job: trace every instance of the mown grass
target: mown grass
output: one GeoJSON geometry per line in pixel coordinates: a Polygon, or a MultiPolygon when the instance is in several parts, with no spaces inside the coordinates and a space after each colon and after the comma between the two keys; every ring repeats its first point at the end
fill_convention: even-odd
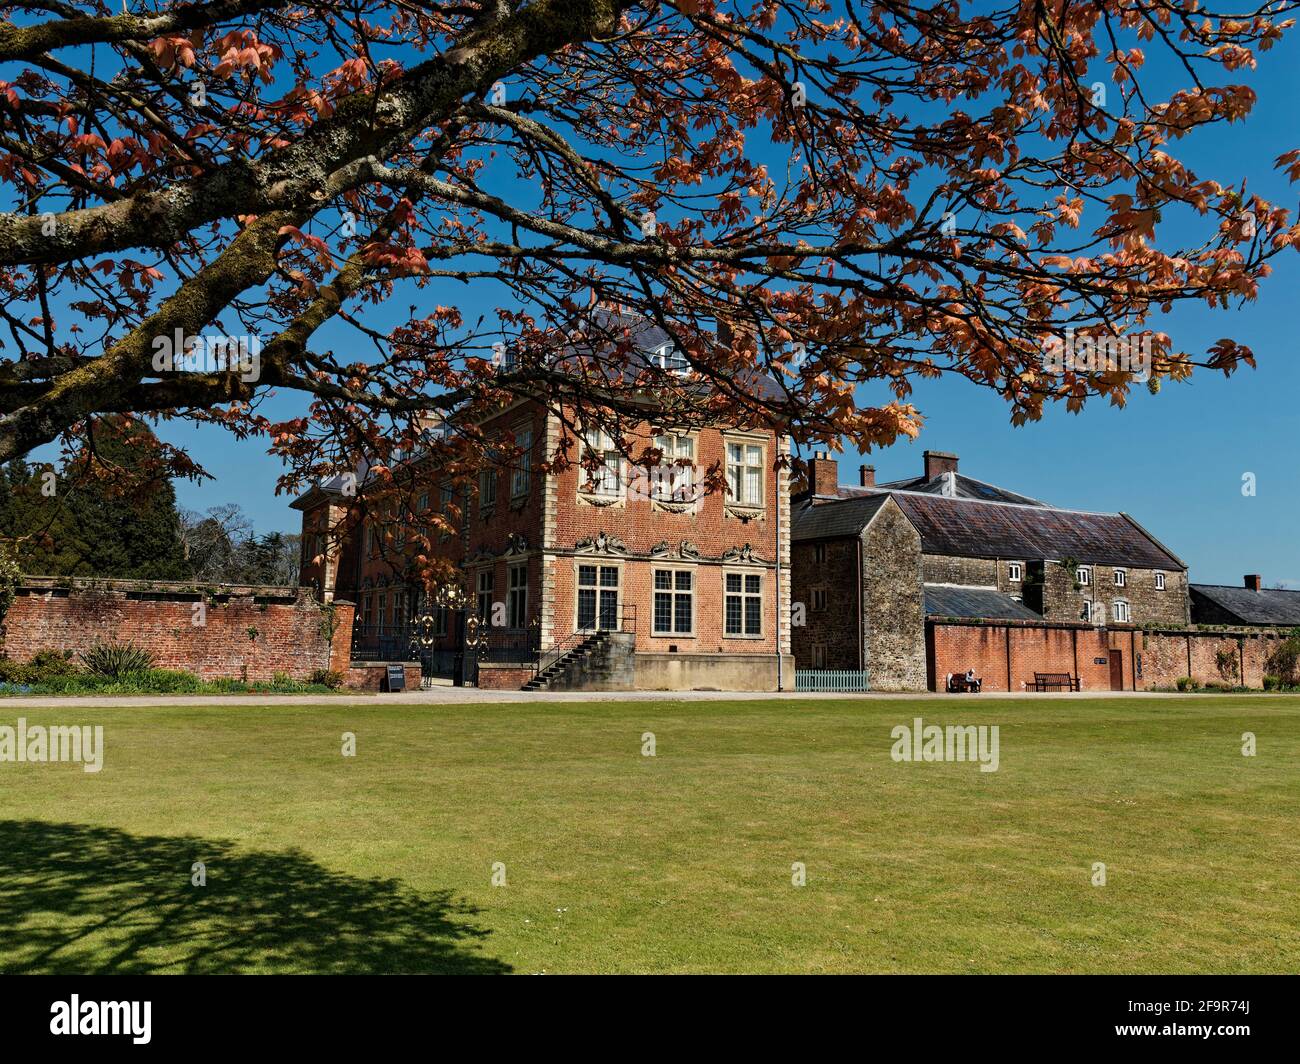
{"type": "Polygon", "coordinates": [[[1300,968],[1300,697],[1198,697],[1189,699],[677,702],[431,706],[392,705],[29,710],[12,701],[0,724],[102,723],[107,750],[102,773],[84,774],[78,766],[0,763],[0,971],[927,972],[1278,972],[1300,968]],[[889,730],[918,716],[928,723],[999,725],[1000,771],[982,774],[974,764],[896,764],[889,730]],[[356,733],[357,756],[341,757],[342,733],[356,733]],[[206,863],[207,886],[191,886],[192,864],[206,863]],[[1257,735],[1257,756],[1241,755],[1245,731],[1257,735]],[[642,757],[643,732],[654,732],[657,756],[642,757]],[[792,886],[792,862],[806,865],[807,885],[792,886]],[[1092,886],[1094,862],[1106,863],[1107,885],[1092,886]],[[495,863],[505,865],[506,886],[491,885],[495,863]]]}

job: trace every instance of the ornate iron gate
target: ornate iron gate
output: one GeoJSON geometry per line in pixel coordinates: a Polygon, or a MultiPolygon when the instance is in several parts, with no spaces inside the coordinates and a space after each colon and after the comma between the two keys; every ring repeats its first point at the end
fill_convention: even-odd
{"type": "Polygon", "coordinates": [[[419,615],[403,625],[371,626],[358,625],[353,628],[352,657],[357,660],[382,661],[420,661],[423,687],[434,686],[437,680],[451,680],[455,686],[477,685],[480,661],[534,664],[537,654],[539,627],[536,623],[524,630],[490,628],[468,607],[442,607],[437,612],[419,615]]]}

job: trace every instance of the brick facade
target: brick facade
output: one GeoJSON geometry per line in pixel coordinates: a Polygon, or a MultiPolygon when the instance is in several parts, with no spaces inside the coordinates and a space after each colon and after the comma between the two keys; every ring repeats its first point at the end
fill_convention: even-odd
{"type": "MultiPolygon", "coordinates": [[[[770,431],[706,428],[677,433],[648,423],[635,427],[627,451],[636,456],[663,432],[690,439],[691,489],[672,495],[650,471],[621,458],[616,489],[595,490],[591,472],[578,464],[581,448],[568,427],[579,422],[575,411],[550,412],[535,403],[519,403],[482,425],[486,437],[518,440],[528,431],[534,444],[526,478],[505,467],[494,469],[456,500],[452,517],[458,531],[437,545],[439,555],[463,574],[464,586],[476,608],[480,588],[492,605],[484,619],[535,640],[542,650],[565,643],[580,626],[579,604],[615,602],[614,624],[635,635],[635,650],[653,675],[689,675],[691,686],[708,685],[711,666],[727,687],[735,684],[734,658],[769,658],[775,687],[779,652],[782,669],[791,669],[789,628],[790,578],[788,472],[774,468],[787,453],[787,443],[770,431]],[[742,447],[753,472],[746,486],[752,497],[738,498],[723,490],[703,491],[706,473],[727,472],[729,445],[742,447]],[[661,670],[655,655],[693,656],[690,670],[661,670]],[[656,603],[672,605],[667,631],[656,616],[656,603]],[[573,462],[564,470],[547,467],[562,452],[573,462]],[[495,501],[488,502],[481,489],[495,490],[495,501]]],[[[400,551],[384,548],[402,540],[391,526],[370,519],[347,531],[331,556],[338,561],[334,575],[307,567],[306,577],[356,600],[359,624],[379,623],[396,624],[429,609],[423,588],[408,577],[400,551]]],[[[325,523],[347,528],[334,511],[339,500],[310,494],[302,500],[304,535],[313,534],[325,523]]],[[[493,673],[489,683],[513,682],[513,673],[493,673]]]]}

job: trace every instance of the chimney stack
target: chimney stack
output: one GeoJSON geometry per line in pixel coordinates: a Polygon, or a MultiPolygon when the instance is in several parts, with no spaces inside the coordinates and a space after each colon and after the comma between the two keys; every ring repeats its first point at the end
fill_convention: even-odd
{"type": "Polygon", "coordinates": [[[1258,574],[1249,574],[1244,577],[1244,583],[1246,588],[1257,592],[1261,590],[1262,582],[1262,575],[1258,574]]]}
{"type": "Polygon", "coordinates": [[[924,476],[927,481],[933,480],[942,474],[950,472],[956,475],[958,468],[958,455],[950,453],[926,450],[924,454],[924,476]]]}
{"type": "Polygon", "coordinates": [[[875,487],[875,466],[861,465],[859,469],[860,477],[860,487],[875,487]]]}
{"type": "Polygon", "coordinates": [[[838,470],[837,461],[826,451],[817,451],[809,462],[808,479],[812,494],[822,496],[838,496],[838,470]]]}

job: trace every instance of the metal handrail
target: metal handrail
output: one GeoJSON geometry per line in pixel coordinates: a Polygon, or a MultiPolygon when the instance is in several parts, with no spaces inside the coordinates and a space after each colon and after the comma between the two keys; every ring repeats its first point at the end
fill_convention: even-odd
{"type": "Polygon", "coordinates": [[[604,627],[597,625],[578,628],[563,639],[544,652],[539,649],[533,672],[538,675],[589,639],[602,632],[614,632],[635,635],[636,629],[637,610],[635,605],[622,605],[620,609],[619,625],[614,628],[604,627]]]}

